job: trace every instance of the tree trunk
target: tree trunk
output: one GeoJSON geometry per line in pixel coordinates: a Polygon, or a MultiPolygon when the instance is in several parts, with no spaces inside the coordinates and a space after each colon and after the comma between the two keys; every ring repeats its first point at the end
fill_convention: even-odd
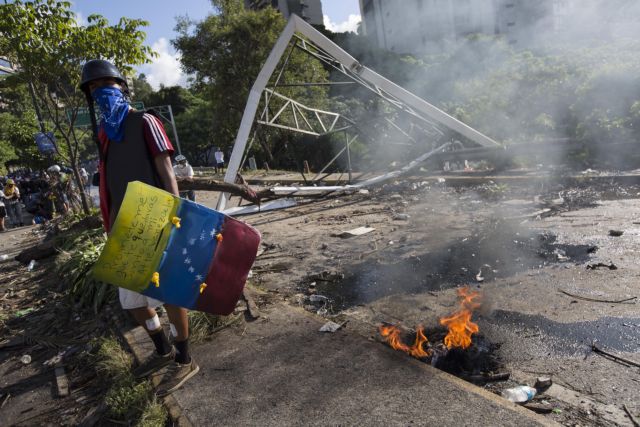
{"type": "Polygon", "coordinates": [[[87,198],[87,196],[84,190],[84,185],[81,178],[79,173],[78,168],[77,162],[74,161],[72,165],[72,170],[79,194],[82,206],[83,211],[86,215],[90,215],[90,207],[87,198]]]}
{"type": "Polygon", "coordinates": [[[179,190],[182,191],[192,190],[207,191],[219,191],[229,193],[240,197],[253,203],[259,204],[261,197],[252,189],[247,185],[242,185],[204,178],[194,178],[193,181],[182,181],[178,182],[179,190]]]}

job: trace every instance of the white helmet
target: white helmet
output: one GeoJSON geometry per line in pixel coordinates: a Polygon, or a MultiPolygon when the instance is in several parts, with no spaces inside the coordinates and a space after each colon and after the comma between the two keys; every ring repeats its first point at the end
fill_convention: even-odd
{"type": "Polygon", "coordinates": [[[187,161],[187,158],[183,155],[180,154],[175,157],[175,161],[178,162],[187,161]]]}
{"type": "Polygon", "coordinates": [[[61,171],[61,170],[60,166],[56,165],[51,165],[47,170],[48,172],[55,173],[60,173],[61,171]]]}

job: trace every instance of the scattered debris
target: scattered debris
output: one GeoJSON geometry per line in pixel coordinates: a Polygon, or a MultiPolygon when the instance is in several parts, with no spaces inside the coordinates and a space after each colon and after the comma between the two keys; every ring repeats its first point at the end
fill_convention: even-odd
{"type": "Polygon", "coordinates": [[[553,383],[552,384],[552,379],[549,377],[538,377],[535,382],[534,387],[539,393],[549,388],[553,383]]]}
{"type": "Polygon", "coordinates": [[[515,403],[522,403],[527,402],[533,399],[537,392],[535,388],[527,386],[520,386],[512,388],[506,389],[502,391],[501,395],[508,400],[515,403]]]}
{"type": "Polygon", "coordinates": [[[627,298],[620,300],[609,300],[601,299],[586,297],[570,293],[564,290],[559,290],[559,292],[571,297],[587,301],[595,302],[610,303],[617,304],[628,303],[637,299],[637,297],[633,297],[627,298]]]}
{"type": "Polygon", "coordinates": [[[321,332],[326,332],[333,333],[337,331],[343,327],[346,323],[346,321],[340,324],[336,323],[332,321],[328,321],[318,330],[321,332]]]}
{"type": "Polygon", "coordinates": [[[553,412],[554,408],[547,404],[528,402],[530,403],[525,403],[523,406],[528,409],[534,412],[541,414],[548,414],[553,412]]]}
{"type": "Polygon", "coordinates": [[[407,214],[401,213],[397,214],[396,213],[393,217],[393,220],[399,220],[406,221],[411,217],[407,214]]]}
{"type": "Polygon", "coordinates": [[[609,230],[609,236],[618,237],[623,235],[624,233],[623,231],[619,230],[609,230]]]}
{"type": "Polygon", "coordinates": [[[2,409],[5,405],[11,396],[10,392],[9,394],[8,392],[4,397],[1,403],[0,404],[0,409],[2,409]]]}
{"type": "Polygon", "coordinates": [[[64,366],[60,365],[55,368],[55,373],[57,392],[59,397],[65,397],[69,395],[69,381],[65,371],[64,366]]]}
{"type": "Polygon", "coordinates": [[[26,270],[31,271],[35,268],[36,264],[36,261],[32,259],[29,263],[26,270]]]}
{"type": "Polygon", "coordinates": [[[348,238],[363,235],[371,232],[375,230],[375,228],[369,227],[359,227],[354,229],[346,231],[341,232],[334,235],[335,237],[348,238]]]}
{"type": "Polygon", "coordinates": [[[640,367],[640,363],[633,361],[627,359],[613,354],[605,351],[601,349],[594,343],[592,343],[591,348],[594,353],[598,354],[617,362],[637,367],[640,367]]]}
{"type": "Polygon", "coordinates": [[[256,303],[250,294],[250,292],[245,288],[243,291],[243,297],[246,302],[248,312],[252,319],[257,319],[261,317],[261,314],[256,303]]]}
{"type": "Polygon", "coordinates": [[[613,262],[609,261],[609,263],[605,263],[601,262],[588,264],[586,267],[589,270],[594,270],[602,267],[603,268],[607,268],[610,270],[617,270],[618,268],[613,262]]]}
{"type": "Polygon", "coordinates": [[[310,295],[309,298],[310,301],[314,303],[326,303],[328,300],[329,299],[325,296],[319,295],[310,295]]]}
{"type": "Polygon", "coordinates": [[[14,314],[15,317],[21,317],[26,315],[34,311],[36,309],[32,307],[30,307],[28,308],[16,311],[14,314]]]}
{"type": "Polygon", "coordinates": [[[622,404],[623,408],[626,413],[635,427],[640,427],[640,423],[636,418],[631,412],[625,404],[622,404]]]}
{"type": "Polygon", "coordinates": [[[32,360],[31,356],[27,354],[26,354],[22,356],[20,360],[24,365],[30,364],[32,360]]]}
{"type": "Polygon", "coordinates": [[[491,373],[476,375],[463,375],[461,376],[464,380],[475,383],[485,383],[492,382],[505,381],[510,378],[510,372],[504,372],[502,373],[491,373]]]}
{"type": "Polygon", "coordinates": [[[8,255],[4,254],[2,255],[0,255],[0,261],[4,261],[8,259],[9,258],[8,255]]]}

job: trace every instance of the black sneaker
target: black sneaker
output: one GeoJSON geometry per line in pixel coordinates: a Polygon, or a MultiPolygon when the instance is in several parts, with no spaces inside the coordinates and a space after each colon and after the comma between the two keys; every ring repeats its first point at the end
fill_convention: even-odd
{"type": "Polygon", "coordinates": [[[165,355],[159,355],[155,350],[152,355],[139,366],[133,370],[133,374],[136,379],[144,378],[157,371],[167,366],[173,362],[175,357],[175,351],[173,348],[172,351],[165,355]]]}
{"type": "Polygon", "coordinates": [[[188,364],[181,364],[176,362],[169,366],[163,379],[156,392],[156,397],[163,397],[168,395],[180,388],[183,384],[197,373],[199,372],[199,367],[193,359],[188,364]]]}

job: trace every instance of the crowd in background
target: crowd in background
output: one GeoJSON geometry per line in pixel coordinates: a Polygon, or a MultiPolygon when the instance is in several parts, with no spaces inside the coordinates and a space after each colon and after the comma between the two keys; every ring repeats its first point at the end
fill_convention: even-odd
{"type": "MultiPolygon", "coordinates": [[[[27,169],[14,170],[6,176],[0,176],[0,231],[4,231],[8,228],[22,227],[26,223],[36,224],[45,223],[50,220],[56,215],[66,215],[74,203],[79,203],[73,196],[75,192],[75,186],[71,178],[70,169],[61,167],[57,165],[53,165],[45,171],[34,171],[27,169]]],[[[82,168],[81,175],[83,181],[87,183],[88,173],[82,168]]]]}

